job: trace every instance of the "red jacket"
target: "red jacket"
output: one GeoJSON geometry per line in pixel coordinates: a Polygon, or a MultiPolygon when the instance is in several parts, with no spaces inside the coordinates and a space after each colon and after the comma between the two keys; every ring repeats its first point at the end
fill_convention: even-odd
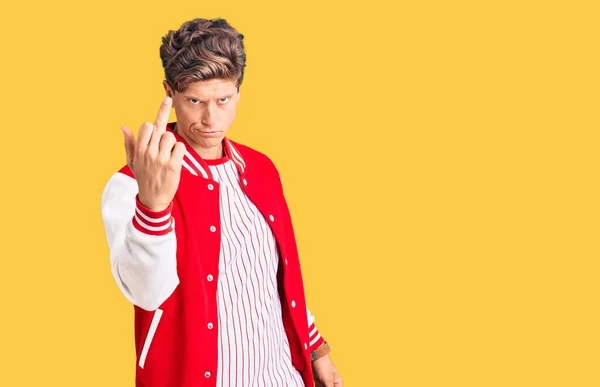
{"type": "MultiPolygon", "coordinates": [[[[160,214],[154,213],[154,217],[169,214],[173,217],[163,223],[174,222],[176,241],[176,268],[179,281],[163,303],[156,310],[147,310],[135,304],[136,387],[181,387],[216,386],[218,329],[216,322],[218,318],[217,301],[218,266],[221,240],[219,202],[219,184],[213,180],[207,163],[176,133],[177,140],[185,143],[187,149],[178,190],[169,209],[160,214]]],[[[320,338],[310,346],[309,329],[301,270],[291,218],[278,172],[271,160],[264,154],[225,138],[223,142],[224,150],[237,166],[245,193],[265,217],[277,241],[280,254],[278,280],[284,326],[289,342],[293,366],[300,372],[306,386],[314,386],[310,353],[324,341],[320,338]]],[[[126,165],[119,172],[133,178],[131,170],[126,165]]],[[[174,124],[169,122],[167,127],[170,131],[174,124]]],[[[134,219],[131,224],[140,228],[134,219]]]]}

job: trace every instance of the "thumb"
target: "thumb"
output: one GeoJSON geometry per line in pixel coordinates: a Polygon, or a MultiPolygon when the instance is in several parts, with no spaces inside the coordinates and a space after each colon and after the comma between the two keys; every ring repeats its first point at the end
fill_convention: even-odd
{"type": "Polygon", "coordinates": [[[133,134],[131,130],[124,125],[121,129],[123,133],[124,137],[124,142],[126,154],[126,158],[127,164],[133,173],[133,162],[135,150],[135,139],[133,134]]]}

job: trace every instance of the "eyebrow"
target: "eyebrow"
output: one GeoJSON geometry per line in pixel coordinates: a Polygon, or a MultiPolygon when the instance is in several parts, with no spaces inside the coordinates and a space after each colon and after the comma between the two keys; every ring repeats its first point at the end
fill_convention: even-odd
{"type": "MultiPolygon", "coordinates": [[[[205,100],[201,100],[200,98],[194,96],[186,95],[184,93],[184,97],[190,99],[195,99],[201,102],[206,102],[205,100]]],[[[227,97],[231,98],[234,94],[235,93],[231,93],[217,98],[215,99],[221,99],[227,97]]]]}

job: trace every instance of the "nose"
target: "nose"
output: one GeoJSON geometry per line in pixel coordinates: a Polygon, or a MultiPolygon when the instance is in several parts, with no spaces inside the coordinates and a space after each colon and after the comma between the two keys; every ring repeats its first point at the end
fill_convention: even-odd
{"type": "Polygon", "coordinates": [[[215,108],[211,103],[207,104],[206,108],[203,113],[202,120],[201,120],[203,124],[209,127],[210,127],[214,124],[215,120],[215,108]]]}

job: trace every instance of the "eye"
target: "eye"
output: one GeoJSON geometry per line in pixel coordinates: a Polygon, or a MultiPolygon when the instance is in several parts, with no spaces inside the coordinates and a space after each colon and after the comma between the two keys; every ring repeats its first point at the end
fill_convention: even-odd
{"type": "Polygon", "coordinates": [[[223,104],[227,103],[230,97],[226,96],[228,97],[224,97],[220,99],[219,100],[220,103],[223,104]]]}
{"type": "Polygon", "coordinates": [[[191,98],[193,99],[188,99],[188,101],[195,105],[199,104],[200,101],[196,99],[195,99],[191,98]]]}

